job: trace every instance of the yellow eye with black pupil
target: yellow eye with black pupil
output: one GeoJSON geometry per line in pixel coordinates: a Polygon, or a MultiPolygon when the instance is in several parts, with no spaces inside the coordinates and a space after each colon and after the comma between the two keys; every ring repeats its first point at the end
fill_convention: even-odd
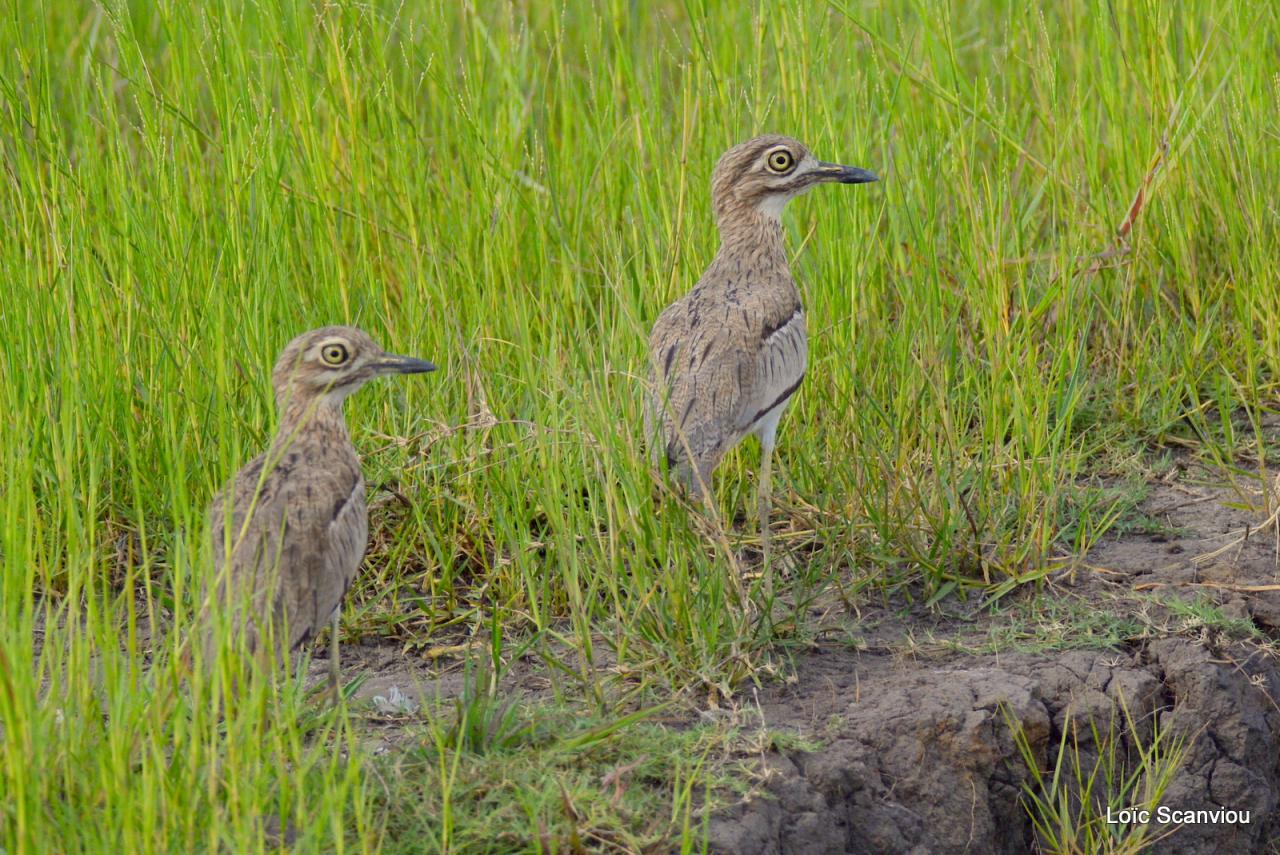
{"type": "Polygon", "coordinates": [[[331,366],[338,366],[346,362],[349,355],[346,347],[340,344],[330,344],[323,347],[321,354],[322,360],[327,364],[331,366]]]}
{"type": "Polygon", "coordinates": [[[768,164],[771,169],[776,172],[784,172],[791,168],[793,164],[793,159],[790,153],[784,150],[779,150],[770,154],[768,158],[768,164]]]}

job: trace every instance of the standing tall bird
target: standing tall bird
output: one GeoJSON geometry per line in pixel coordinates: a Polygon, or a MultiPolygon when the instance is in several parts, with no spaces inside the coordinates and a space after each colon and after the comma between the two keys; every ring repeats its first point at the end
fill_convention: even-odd
{"type": "Polygon", "coordinates": [[[764,555],[768,556],[768,520],[771,508],[771,460],[780,415],[802,381],[806,370],[807,338],[803,306],[786,257],[780,215],[787,201],[821,183],[859,184],[878,180],[874,173],[858,168],[818,161],[801,142],[785,136],[769,135],[752,139],[728,150],[718,161],[712,176],[712,203],[721,235],[721,249],[694,288],[662,312],[650,333],[651,392],[645,414],[646,431],[655,461],[663,454],[679,479],[709,503],[711,474],[724,454],[748,434],[756,434],[761,444],[759,523],[764,555]]]}
{"type": "MultiPolygon", "coordinates": [[[[435,371],[432,362],[385,353],[365,332],[351,327],[331,326],[307,332],[290,341],[277,361],[272,378],[280,425],[268,449],[242,468],[214,500],[208,515],[220,603],[236,610],[232,626],[244,628],[250,647],[264,654],[263,635],[268,620],[272,621],[277,645],[282,652],[295,650],[331,621],[329,675],[336,698],[339,687],[338,629],[340,606],[365,552],[368,530],[365,487],[358,458],[347,431],[341,407],[346,397],[377,376],[435,371]]],[[[206,650],[211,650],[212,637],[205,638],[206,650]]]]}

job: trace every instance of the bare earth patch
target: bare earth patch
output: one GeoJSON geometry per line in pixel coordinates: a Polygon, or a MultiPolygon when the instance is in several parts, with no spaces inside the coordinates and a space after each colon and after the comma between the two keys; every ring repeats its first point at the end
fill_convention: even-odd
{"type": "Polygon", "coordinates": [[[767,797],[754,799],[718,816],[712,825],[712,850],[727,853],[1027,853],[1035,847],[1034,827],[1018,799],[1030,773],[1018,756],[1002,707],[1021,725],[1043,770],[1053,767],[1066,718],[1108,726],[1122,698],[1138,724],[1139,739],[1149,739],[1153,721],[1166,733],[1188,739],[1188,753],[1162,802],[1175,809],[1229,808],[1250,813],[1250,824],[1180,825],[1156,846],[1160,853],[1265,852],[1280,834],[1277,801],[1280,796],[1280,673],[1270,639],[1280,625],[1280,593],[1274,530],[1255,531],[1263,515],[1232,507],[1240,498],[1228,489],[1159,483],[1139,507],[1149,530],[1110,538],[1087,556],[1087,566],[999,616],[983,610],[970,619],[945,620],[912,614],[898,622],[899,642],[874,629],[877,643],[863,651],[827,645],[800,659],[795,683],[759,692],[759,706],[767,723],[819,735],[824,747],[816,751],[776,753],[768,760],[767,797]],[[1085,636],[1110,623],[1120,642],[1102,649],[1070,649],[1085,636]],[[1034,647],[1038,633],[1047,649],[1040,652],[1001,652],[1011,647],[1034,647]],[[1001,622],[1018,621],[1022,629],[1012,635],[1001,622]]]}
{"type": "MultiPolygon", "coordinates": [[[[1186,741],[1187,753],[1162,802],[1171,808],[1249,811],[1249,823],[1179,825],[1156,846],[1159,853],[1266,853],[1280,837],[1280,662],[1271,641],[1280,629],[1280,589],[1274,528],[1255,529],[1266,517],[1223,486],[1196,485],[1182,468],[1151,487],[1127,532],[1107,538],[1077,567],[1040,591],[1016,592],[994,609],[951,601],[948,614],[893,603],[868,608],[819,635],[823,640],[794,658],[794,678],[741,692],[737,716],[792,735],[803,749],[768,749],[759,759],[760,776],[751,794],[717,813],[710,822],[711,850],[723,853],[1027,853],[1036,847],[1034,828],[1021,800],[1031,774],[1019,755],[1005,716],[1019,723],[1042,769],[1052,769],[1067,720],[1106,727],[1119,720],[1121,702],[1134,719],[1139,742],[1150,738],[1153,728],[1186,741]]],[[[370,704],[371,737],[393,748],[397,737],[396,705],[449,700],[466,683],[460,670],[407,659],[391,646],[346,646],[347,676],[365,675],[356,696],[370,704]]],[[[506,679],[510,692],[531,700],[548,697],[551,683],[542,667],[519,662],[506,679]]],[[[1086,726],[1079,751],[1089,754],[1086,726]]],[[[323,673],[323,661],[314,663],[313,677],[323,673]]]]}

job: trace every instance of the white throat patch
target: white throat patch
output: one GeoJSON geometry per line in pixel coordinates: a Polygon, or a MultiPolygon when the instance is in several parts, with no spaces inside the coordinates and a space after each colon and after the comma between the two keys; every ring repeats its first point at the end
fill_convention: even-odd
{"type": "Polygon", "coordinates": [[[789,194],[781,193],[774,193],[765,197],[758,206],[757,209],[762,215],[774,219],[780,219],[781,214],[784,207],[791,198],[789,194]]]}

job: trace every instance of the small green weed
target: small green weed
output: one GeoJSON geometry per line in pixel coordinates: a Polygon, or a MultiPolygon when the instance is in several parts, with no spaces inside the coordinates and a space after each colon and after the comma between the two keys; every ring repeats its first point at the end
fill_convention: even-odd
{"type": "Polygon", "coordinates": [[[1092,719],[1086,726],[1068,715],[1049,769],[1044,769],[1024,729],[1005,710],[1005,717],[1024,765],[1030,772],[1030,779],[1024,786],[1023,803],[1033,823],[1041,850],[1054,855],[1138,855],[1175,831],[1149,821],[1132,823],[1112,821],[1125,809],[1147,810],[1151,818],[1186,756],[1187,742],[1183,736],[1169,736],[1153,719],[1149,728],[1139,728],[1122,697],[1115,713],[1103,728],[1092,719]]]}

